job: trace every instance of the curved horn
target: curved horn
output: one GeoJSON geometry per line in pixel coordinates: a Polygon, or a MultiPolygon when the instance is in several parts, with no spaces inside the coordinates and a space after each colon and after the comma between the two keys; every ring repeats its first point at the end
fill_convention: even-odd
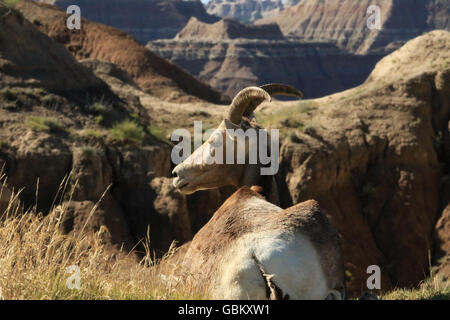
{"type": "Polygon", "coordinates": [[[261,88],[267,92],[272,96],[280,95],[296,97],[301,98],[303,97],[303,93],[295,88],[291,86],[283,84],[273,83],[275,84],[270,84],[264,85],[259,88],[261,88]]]}
{"type": "Polygon", "coordinates": [[[242,90],[236,95],[231,104],[228,114],[227,119],[233,123],[239,125],[241,121],[244,114],[248,114],[247,111],[251,109],[253,111],[259,105],[264,101],[271,101],[270,94],[266,91],[260,88],[256,87],[249,87],[242,90]]]}
{"type": "MultiPolygon", "coordinates": [[[[301,98],[303,97],[303,93],[295,88],[291,86],[283,84],[273,83],[274,84],[269,84],[261,86],[260,88],[267,92],[271,97],[274,96],[279,95],[290,96],[294,97],[301,98]]],[[[254,103],[250,104],[243,114],[245,116],[250,116],[259,105],[261,102],[259,103],[254,103]]]]}

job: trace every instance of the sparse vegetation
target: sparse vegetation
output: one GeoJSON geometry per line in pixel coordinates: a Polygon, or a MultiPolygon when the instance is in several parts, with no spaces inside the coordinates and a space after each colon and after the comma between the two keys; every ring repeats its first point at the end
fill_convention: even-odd
{"type": "Polygon", "coordinates": [[[2,1],[5,6],[9,8],[15,8],[15,7],[17,4],[19,0],[4,0],[2,1]]]}
{"type": "Polygon", "coordinates": [[[187,114],[191,117],[203,117],[207,118],[212,116],[208,113],[204,111],[194,111],[187,114]]]}
{"type": "Polygon", "coordinates": [[[53,132],[64,131],[64,127],[59,120],[55,118],[51,118],[36,116],[31,116],[26,119],[26,124],[30,129],[38,131],[53,132]]]}
{"type": "Polygon", "coordinates": [[[143,140],[145,136],[145,133],[142,127],[133,121],[127,120],[120,123],[115,124],[109,131],[110,138],[114,141],[126,144],[133,145],[141,145],[143,140]]]}
{"type": "Polygon", "coordinates": [[[434,136],[434,140],[433,143],[436,150],[439,150],[441,148],[444,143],[444,139],[442,131],[440,131],[434,136]]]}
{"type": "Polygon", "coordinates": [[[422,285],[417,288],[411,289],[397,289],[390,292],[382,296],[382,300],[450,300],[450,282],[443,281],[440,277],[435,277],[425,281],[422,285]]]}
{"type": "Polygon", "coordinates": [[[102,115],[106,114],[112,110],[112,108],[110,105],[103,102],[95,102],[87,107],[87,111],[91,114],[96,115],[102,115]]]}
{"type": "Polygon", "coordinates": [[[83,155],[87,157],[91,157],[100,152],[101,151],[91,146],[87,145],[85,145],[80,148],[83,155]]]}
{"type": "Polygon", "coordinates": [[[5,149],[9,147],[9,143],[7,141],[1,140],[0,141],[0,149],[5,149]]]}
{"type": "Polygon", "coordinates": [[[139,123],[140,117],[138,113],[131,113],[130,116],[130,120],[135,121],[137,123],[139,123]]]}
{"type": "Polygon", "coordinates": [[[81,135],[84,136],[91,136],[97,138],[102,138],[100,137],[104,136],[104,132],[100,131],[102,130],[93,129],[89,128],[90,129],[85,129],[80,132],[81,135]]]}
{"type": "Polygon", "coordinates": [[[102,115],[99,115],[95,117],[95,122],[100,125],[102,123],[104,119],[102,115]]]}
{"type": "Polygon", "coordinates": [[[283,119],[280,124],[285,127],[288,128],[293,128],[302,129],[304,126],[303,122],[297,120],[291,119],[283,119]]]}
{"type": "Polygon", "coordinates": [[[15,101],[17,97],[16,98],[16,94],[10,89],[8,88],[4,88],[0,90],[0,94],[4,96],[8,101],[15,101]]]}
{"type": "Polygon", "coordinates": [[[313,110],[314,108],[313,104],[311,102],[307,101],[301,101],[297,106],[295,111],[299,112],[300,113],[307,113],[313,110]]]}
{"type": "Polygon", "coordinates": [[[158,127],[154,126],[149,126],[148,129],[151,135],[158,139],[158,140],[165,141],[166,141],[165,133],[164,130],[158,127]]]}

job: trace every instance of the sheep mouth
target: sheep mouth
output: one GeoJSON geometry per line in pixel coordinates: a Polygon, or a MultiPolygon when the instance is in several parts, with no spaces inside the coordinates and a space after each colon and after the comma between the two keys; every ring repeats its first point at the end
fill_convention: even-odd
{"type": "Polygon", "coordinates": [[[182,179],[178,177],[176,178],[175,178],[173,182],[173,186],[178,189],[181,190],[186,187],[189,183],[189,182],[182,179]]]}

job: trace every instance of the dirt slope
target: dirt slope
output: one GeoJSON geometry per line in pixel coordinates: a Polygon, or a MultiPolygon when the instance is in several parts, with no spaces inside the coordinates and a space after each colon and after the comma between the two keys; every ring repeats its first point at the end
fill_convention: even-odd
{"type": "Polygon", "coordinates": [[[181,101],[192,101],[194,96],[214,103],[226,101],[219,93],[169,62],[155,55],[130,36],[125,34],[117,29],[83,19],[81,30],[69,30],[66,26],[66,13],[50,5],[36,3],[30,0],[21,0],[16,7],[30,21],[38,26],[40,30],[52,38],[65,45],[68,50],[78,59],[94,58],[111,62],[116,64],[128,72],[137,84],[145,91],[163,99],[181,101]]]}

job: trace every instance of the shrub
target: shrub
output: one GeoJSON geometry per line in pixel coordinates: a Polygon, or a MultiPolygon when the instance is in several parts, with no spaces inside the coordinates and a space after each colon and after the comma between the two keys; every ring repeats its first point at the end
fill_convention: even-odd
{"type": "Polygon", "coordinates": [[[141,145],[145,135],[143,128],[133,121],[127,120],[116,124],[109,130],[110,138],[114,141],[120,142],[125,144],[136,145],[141,145]]]}
{"type": "Polygon", "coordinates": [[[3,0],[4,5],[7,7],[11,8],[15,8],[15,7],[19,0],[3,0]]]}
{"type": "Polygon", "coordinates": [[[4,88],[0,90],[0,93],[9,101],[15,101],[17,97],[16,96],[15,92],[13,90],[6,88],[4,88]]]}
{"type": "Polygon", "coordinates": [[[166,139],[164,130],[160,128],[153,126],[149,126],[148,129],[151,135],[158,139],[158,140],[165,141],[166,139]]]}
{"type": "Polygon", "coordinates": [[[87,157],[91,157],[99,153],[100,151],[100,150],[88,145],[85,145],[80,148],[82,154],[87,157]]]}
{"type": "Polygon", "coordinates": [[[90,105],[89,105],[87,109],[89,113],[96,115],[100,115],[105,114],[111,111],[111,106],[102,102],[96,102],[90,105]]]}
{"type": "Polygon", "coordinates": [[[100,138],[102,137],[104,133],[102,131],[94,129],[85,129],[81,131],[81,135],[84,136],[91,136],[96,138],[100,138]]]}
{"type": "Polygon", "coordinates": [[[95,117],[95,122],[100,125],[102,123],[104,119],[102,115],[99,115],[95,117]]]}
{"type": "Polygon", "coordinates": [[[0,149],[5,149],[10,147],[9,143],[7,141],[1,140],[0,141],[0,149]]]}
{"type": "Polygon", "coordinates": [[[33,130],[39,131],[54,132],[61,131],[65,131],[63,126],[58,119],[35,116],[31,116],[26,119],[26,125],[33,130]]]}

